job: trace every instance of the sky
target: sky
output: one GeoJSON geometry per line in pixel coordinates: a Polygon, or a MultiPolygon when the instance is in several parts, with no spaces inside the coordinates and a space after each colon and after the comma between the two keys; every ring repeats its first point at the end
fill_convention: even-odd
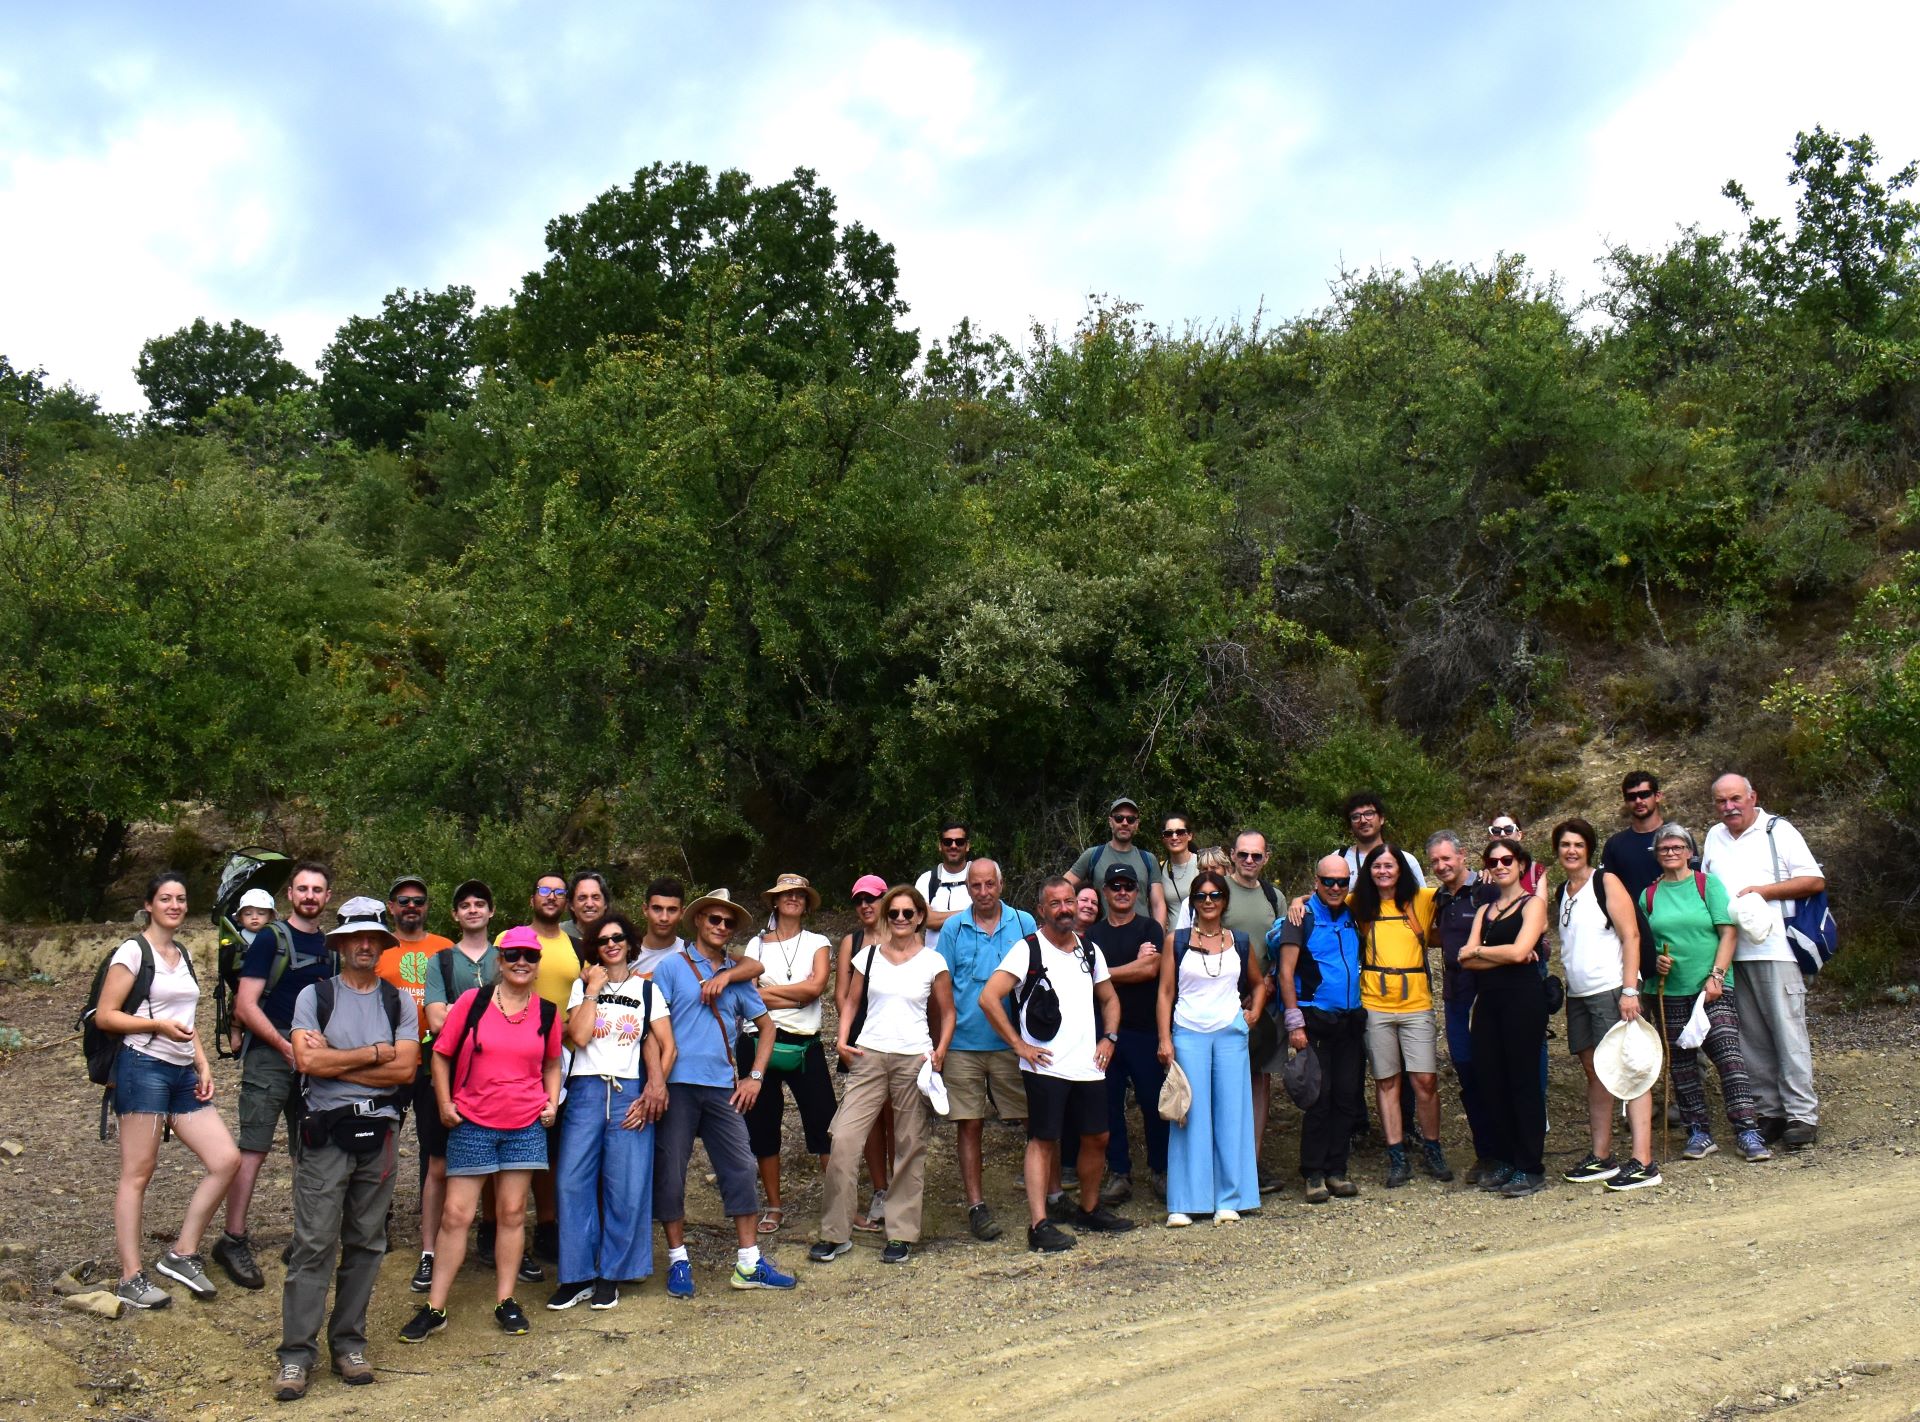
{"type": "Polygon", "coordinates": [[[1019,341],[1034,324],[1068,331],[1096,297],[1127,301],[1163,328],[1291,318],[1323,305],[1340,270],[1524,255],[1575,299],[1596,290],[1608,246],[1659,247],[1686,223],[1727,230],[1737,217],[1719,188],[1737,176],[1766,212],[1790,212],[1787,151],[1801,128],[1872,134],[1890,169],[1920,156],[1920,111],[1906,66],[1920,46],[1920,4],[1823,3],[1385,4],[1094,5],[970,3],[680,5],[463,0],[159,5],[79,3],[0,8],[0,355],[99,395],[109,410],[144,408],[132,370],[142,342],[204,317],[266,328],[308,369],[346,318],[376,313],[386,292],[464,284],[498,304],[544,259],[544,227],[659,160],[739,168],[765,183],[811,167],[840,209],[896,246],[902,293],[924,346],[965,318],[1019,341]]]}

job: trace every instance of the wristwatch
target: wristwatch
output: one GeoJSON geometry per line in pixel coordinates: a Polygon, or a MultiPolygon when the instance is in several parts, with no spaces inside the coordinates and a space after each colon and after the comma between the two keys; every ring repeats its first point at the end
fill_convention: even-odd
{"type": "Polygon", "coordinates": [[[1102,1039],[1112,1044],[1117,1045],[1119,1040],[1118,1034],[1114,1032],[1102,1033],[1102,1039]]]}
{"type": "Polygon", "coordinates": [[[1638,987],[1622,987],[1619,994],[1623,997],[1632,997],[1636,998],[1640,995],[1640,991],[1638,987]]]}
{"type": "Polygon", "coordinates": [[[764,1080],[764,1072],[758,1069],[751,1069],[749,1073],[749,1079],[756,1082],[760,1082],[764,1080]]]}

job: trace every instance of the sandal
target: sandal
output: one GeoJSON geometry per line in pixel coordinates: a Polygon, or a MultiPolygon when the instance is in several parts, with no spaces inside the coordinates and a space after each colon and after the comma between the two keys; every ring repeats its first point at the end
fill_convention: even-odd
{"type": "Polygon", "coordinates": [[[884,1206],[886,1199],[886,1191],[882,1189],[874,1192],[866,1217],[854,1219],[853,1226],[856,1231],[875,1233],[881,1232],[884,1228],[884,1206]]]}
{"type": "Polygon", "coordinates": [[[782,1226],[784,1215],[784,1208],[775,1206],[763,1210],[757,1226],[757,1232],[762,1235],[769,1235],[777,1232],[782,1226]]]}

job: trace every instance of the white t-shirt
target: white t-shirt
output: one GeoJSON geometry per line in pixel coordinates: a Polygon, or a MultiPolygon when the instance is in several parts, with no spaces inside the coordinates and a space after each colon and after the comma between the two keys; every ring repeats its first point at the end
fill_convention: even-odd
{"type": "Polygon", "coordinates": [[[1173,1024],[1188,1031],[1212,1033],[1228,1027],[1242,1012],[1239,988],[1242,956],[1229,938],[1228,945],[1222,952],[1210,954],[1193,945],[1180,959],[1177,974],[1177,992],[1172,1017],[1173,1024]]]}
{"type": "Polygon", "coordinates": [[[686,945],[685,941],[676,937],[672,944],[664,948],[651,948],[642,943],[638,946],[634,956],[634,971],[641,976],[650,978],[661,961],[680,952],[686,945]]]}
{"type": "Polygon", "coordinates": [[[950,969],[936,949],[924,946],[903,964],[890,962],[883,951],[871,950],[871,962],[865,954],[857,955],[856,963],[867,976],[867,1012],[856,1046],[864,1050],[923,1055],[933,1049],[928,1020],[928,1004],[935,979],[950,969]]]}
{"type": "MultiPolygon", "coordinates": [[[[763,962],[765,970],[758,982],[761,986],[774,985],[786,986],[805,981],[812,975],[816,953],[821,950],[831,950],[830,940],[823,935],[803,929],[793,940],[770,940],[758,934],[744,946],[743,956],[763,962]]],[[[770,1014],[776,1028],[799,1035],[814,1036],[820,1033],[822,1022],[821,998],[816,999],[800,1008],[769,1008],[770,1014]]],[[[742,1028],[748,1036],[757,1035],[757,1028],[748,1023],[742,1028]]]]}
{"type": "Polygon", "coordinates": [[[1568,892],[1563,895],[1557,922],[1562,962],[1567,975],[1566,992],[1572,997],[1585,997],[1615,991],[1624,985],[1621,943],[1597,895],[1601,874],[1595,871],[1578,893],[1568,892]]]}
{"type": "Polygon", "coordinates": [[[944,864],[921,874],[914,884],[932,912],[957,913],[971,909],[971,899],[966,889],[967,873],[972,861],[968,861],[955,876],[949,877],[944,864]]]}
{"type": "MultiPolygon", "coordinates": [[[[128,1001],[121,1009],[134,1016],[177,1021],[188,1027],[194,1027],[199,991],[181,947],[178,962],[169,970],[159,949],[153,952],[154,975],[150,994],[143,1003],[128,1001]]],[[[192,1066],[196,1061],[193,1041],[176,1041],[154,1033],[135,1033],[122,1038],[126,1044],[147,1055],[172,1064],[192,1066]]],[[[139,940],[131,938],[118,946],[110,961],[137,976],[142,962],[139,940]]]]}
{"type": "MultiPolygon", "coordinates": [[[[1105,1078],[1093,1055],[1101,1034],[1095,1010],[1095,985],[1110,978],[1106,961],[1097,947],[1092,947],[1092,974],[1088,973],[1076,934],[1076,950],[1059,950],[1043,935],[1038,935],[1043,968],[1059,1000],[1062,1020],[1060,1029],[1051,1042],[1041,1042],[1026,1034],[1023,1013],[1020,1022],[1023,1041],[1051,1052],[1050,1064],[1037,1068],[1022,1062],[1022,1069],[1066,1080],[1086,1081],[1105,1078]]],[[[1024,983],[1031,955],[1027,941],[1022,938],[1004,958],[998,968],[1024,983]]]]}
{"type": "MultiPolygon", "coordinates": [[[[1722,822],[1709,829],[1701,859],[1701,870],[1718,876],[1725,885],[1730,899],[1747,886],[1772,884],[1800,876],[1826,877],[1800,832],[1784,819],[1778,819],[1770,847],[1766,824],[1775,817],[1756,807],[1755,820],[1737,840],[1722,822]],[[1777,875],[1774,866],[1774,854],[1777,849],[1779,866],[1777,875]]],[[[1786,936],[1782,903],[1769,901],[1779,923],[1764,944],[1751,944],[1740,934],[1734,961],[1794,961],[1786,936]]]]}
{"type": "MultiPolygon", "coordinates": [[[[671,1016],[665,993],[634,973],[621,983],[606,982],[597,998],[594,1036],[585,1047],[573,1051],[569,1074],[622,1079],[636,1078],[642,1074],[642,1047],[646,1025],[671,1016]],[[643,1000],[651,999],[646,1011],[646,1021],[642,1022],[643,1000]]],[[[575,980],[566,1006],[569,1014],[585,1001],[585,981],[575,980]]]]}

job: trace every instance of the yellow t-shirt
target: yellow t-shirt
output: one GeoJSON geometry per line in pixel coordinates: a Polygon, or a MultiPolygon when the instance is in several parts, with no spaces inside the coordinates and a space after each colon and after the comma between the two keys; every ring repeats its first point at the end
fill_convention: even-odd
{"type": "Polygon", "coordinates": [[[1390,900],[1382,906],[1382,918],[1375,923],[1359,925],[1361,941],[1361,1001],[1365,1009],[1394,1015],[1430,1011],[1433,1005],[1430,978],[1425,970],[1427,962],[1426,938],[1432,926],[1434,887],[1421,888],[1403,914],[1390,900]]]}
{"type": "MultiPolygon", "coordinates": [[[[570,936],[557,927],[551,936],[535,931],[543,948],[535,982],[535,990],[538,996],[554,1004],[564,1015],[574,982],[582,976],[582,964],[576,947],[570,936]]],[[[495,940],[496,949],[505,930],[495,940]]]]}

